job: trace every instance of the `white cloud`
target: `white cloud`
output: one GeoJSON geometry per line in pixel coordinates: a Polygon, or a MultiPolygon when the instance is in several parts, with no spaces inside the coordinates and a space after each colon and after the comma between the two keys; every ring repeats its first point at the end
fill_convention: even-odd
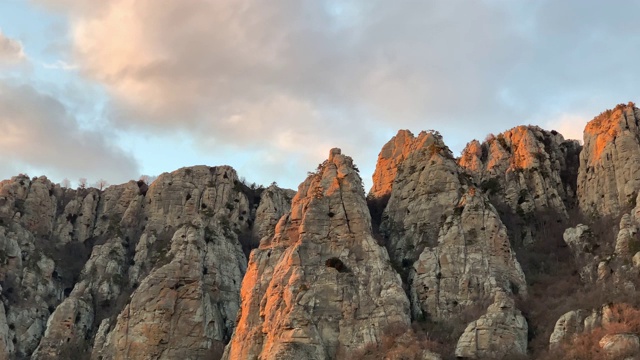
{"type": "Polygon", "coordinates": [[[74,64],[70,64],[62,60],[58,60],[52,63],[42,63],[42,66],[47,69],[61,70],[68,71],[74,70],[78,68],[78,66],[74,64]]]}
{"type": "Polygon", "coordinates": [[[379,133],[400,128],[440,130],[455,152],[460,150],[466,141],[527,123],[547,123],[570,138],[579,136],[580,120],[572,117],[558,118],[556,114],[596,114],[617,103],[640,98],[635,81],[639,76],[635,60],[640,56],[640,32],[634,17],[640,4],[627,4],[624,9],[599,1],[562,1],[511,2],[507,1],[428,2],[365,0],[274,1],[240,0],[197,1],[171,0],[116,0],[105,2],[82,0],[36,0],[56,9],[65,9],[72,23],[74,55],[73,61],[82,75],[105,85],[111,100],[107,115],[116,127],[144,133],[187,131],[204,150],[225,148],[255,155],[257,163],[296,166],[327,152],[326,146],[340,146],[360,163],[364,174],[370,173],[381,145],[379,133]],[[300,160],[291,165],[290,153],[300,160]]]}

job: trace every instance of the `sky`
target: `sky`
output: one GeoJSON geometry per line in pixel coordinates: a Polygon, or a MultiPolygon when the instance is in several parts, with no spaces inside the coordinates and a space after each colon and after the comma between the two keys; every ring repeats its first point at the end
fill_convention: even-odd
{"type": "Polygon", "coordinates": [[[414,1],[350,0],[0,0],[0,179],[24,173],[34,176],[45,175],[55,182],[85,178],[91,183],[101,179],[116,184],[193,165],[232,165],[247,182],[267,185],[273,182],[294,189],[336,146],[354,158],[368,190],[379,150],[399,129],[438,130],[457,156],[468,142],[527,123],[560,132],[567,138],[580,139],[586,122],[615,104],[640,101],[640,26],[635,18],[640,9],[639,1],[535,0],[414,1]]]}

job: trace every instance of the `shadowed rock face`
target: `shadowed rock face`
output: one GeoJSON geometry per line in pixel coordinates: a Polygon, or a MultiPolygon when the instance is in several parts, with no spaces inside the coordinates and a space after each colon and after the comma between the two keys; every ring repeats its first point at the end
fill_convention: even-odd
{"type": "Polygon", "coordinates": [[[265,193],[246,193],[248,188],[240,183],[234,170],[226,166],[214,167],[196,166],[161,175],[151,186],[133,181],[99,191],[95,189],[71,190],[54,185],[44,177],[31,179],[21,176],[0,183],[0,276],[3,298],[0,326],[0,359],[31,355],[33,359],[55,359],[75,356],[110,359],[144,358],[148,355],[155,359],[201,358],[215,349],[221,350],[233,331],[240,302],[240,286],[246,267],[246,259],[237,234],[251,234],[254,228],[266,229],[273,220],[268,216],[255,217],[259,204],[255,199],[280,206],[281,212],[288,211],[287,197],[291,194],[273,186],[265,193]]]}
{"type": "Polygon", "coordinates": [[[385,145],[379,157],[379,162],[376,167],[376,174],[386,174],[386,177],[374,177],[374,186],[370,194],[390,196],[382,217],[380,231],[387,240],[388,249],[392,261],[396,267],[408,266],[416,260],[424,248],[436,244],[440,228],[448,216],[452,214],[462,194],[462,186],[459,169],[451,153],[438,133],[423,132],[415,139],[408,131],[401,131],[395,138],[385,145]],[[387,154],[396,155],[389,158],[387,154]],[[392,187],[387,186],[392,183],[392,187]]]}
{"type": "Polygon", "coordinates": [[[501,292],[496,292],[493,304],[489,306],[486,313],[477,320],[469,324],[460,338],[456,346],[455,355],[460,358],[471,359],[483,359],[508,358],[526,354],[527,350],[527,337],[528,327],[526,319],[515,307],[513,299],[501,292]]]}
{"type": "Polygon", "coordinates": [[[640,110],[631,104],[629,105],[618,105],[615,109],[604,112],[587,124],[584,134],[584,149],[580,156],[580,169],[578,177],[578,197],[581,211],[590,215],[616,215],[626,208],[632,208],[640,187],[640,110]]]}
{"type": "MultiPolygon", "coordinates": [[[[470,174],[456,161],[438,133],[422,133],[416,138],[401,132],[383,148],[376,173],[395,177],[390,188],[380,192],[389,181],[381,182],[374,186],[371,193],[386,194],[390,196],[382,217],[380,232],[385,236],[392,261],[397,268],[408,274],[407,283],[410,292],[413,318],[441,321],[450,321],[466,309],[482,306],[499,294],[510,301],[515,293],[525,297],[527,291],[524,275],[512,249],[506,228],[496,210],[480,186],[474,185],[484,175],[484,165],[480,157],[467,159],[467,165],[476,167],[477,174],[470,174]]],[[[526,322],[507,322],[492,330],[490,320],[481,323],[482,331],[492,331],[498,335],[485,337],[483,345],[503,346],[499,339],[503,334],[517,334],[520,352],[526,351],[526,322]],[[523,325],[525,337],[521,339],[523,325]]],[[[467,347],[464,353],[480,357],[487,353],[480,350],[476,353],[467,347]]]]}
{"type": "Polygon", "coordinates": [[[414,263],[409,276],[411,286],[412,304],[414,318],[449,319],[468,307],[473,306],[493,297],[497,291],[511,296],[515,293],[526,297],[526,284],[524,275],[510,245],[506,229],[494,208],[483,195],[476,192],[475,188],[471,188],[460,201],[453,215],[449,216],[440,231],[437,247],[425,248],[418,260],[414,263]]]}
{"type": "Polygon", "coordinates": [[[539,213],[554,214],[556,218],[567,219],[567,210],[575,206],[576,198],[579,145],[577,141],[567,141],[556,131],[547,131],[535,126],[519,126],[496,136],[490,135],[482,145],[477,141],[470,142],[464,150],[458,163],[489,196],[496,207],[517,217],[516,222],[527,223],[514,234],[516,244],[530,243],[535,235],[535,225],[533,220],[539,213]]]}
{"type": "Polygon", "coordinates": [[[274,237],[262,239],[259,249],[253,250],[242,288],[242,307],[237,328],[225,354],[225,359],[328,359],[347,355],[353,351],[379,341],[386,326],[392,324],[409,325],[409,302],[401,286],[400,278],[392,269],[385,249],[377,244],[371,235],[371,223],[359,175],[354,169],[351,158],[341,154],[339,149],[332,149],[329,158],[315,174],[309,176],[300,186],[289,213],[277,224],[274,237]]]}

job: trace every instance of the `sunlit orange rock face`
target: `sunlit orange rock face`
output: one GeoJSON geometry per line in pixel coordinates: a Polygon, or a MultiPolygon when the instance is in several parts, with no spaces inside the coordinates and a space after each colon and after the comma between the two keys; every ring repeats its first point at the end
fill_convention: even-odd
{"type": "MultiPolygon", "coordinates": [[[[474,140],[467,145],[458,161],[465,173],[472,177],[474,182],[490,195],[495,205],[507,209],[514,214],[522,214],[551,213],[561,218],[566,217],[568,208],[572,207],[576,200],[576,182],[580,145],[575,141],[567,141],[556,131],[547,131],[535,126],[518,126],[496,136],[490,134],[483,143],[474,140]]],[[[534,229],[525,229],[521,234],[522,238],[517,240],[524,242],[531,241],[534,229]]]]}
{"type": "MultiPolygon", "coordinates": [[[[481,300],[500,293],[510,298],[515,291],[525,296],[526,284],[523,272],[510,245],[506,227],[483,189],[476,185],[474,177],[465,172],[466,168],[458,164],[438,132],[423,132],[416,139],[402,131],[383,147],[377,164],[374,188],[369,195],[390,196],[381,218],[380,231],[387,244],[391,260],[397,269],[403,269],[409,289],[413,319],[427,318],[445,322],[454,319],[470,307],[483,306],[481,300]]],[[[502,322],[500,331],[494,331],[493,320],[484,322],[482,345],[498,349],[506,349],[518,338],[518,353],[526,351],[526,322],[502,322]]],[[[484,170],[482,144],[476,142],[471,144],[465,158],[461,161],[480,172],[484,170]]],[[[509,319],[520,312],[498,310],[499,314],[488,318],[509,319]]],[[[478,352],[469,345],[465,353],[469,358],[484,357],[488,354],[478,352]]],[[[504,353],[493,353],[500,358],[504,353]]]]}
{"type": "Polygon", "coordinates": [[[408,130],[400,130],[391,140],[384,145],[378,157],[375,171],[372,177],[373,181],[373,185],[368,196],[375,198],[381,198],[390,195],[392,187],[398,171],[398,167],[410,154],[433,145],[445,145],[432,132],[422,132],[416,137],[408,130]]]}
{"type": "Polygon", "coordinates": [[[422,132],[415,138],[407,131],[401,131],[385,145],[380,153],[373,178],[374,182],[370,197],[376,194],[389,197],[381,222],[380,231],[387,241],[387,245],[392,262],[398,267],[416,260],[425,246],[433,246],[437,239],[439,231],[447,216],[452,214],[462,194],[462,182],[466,181],[460,177],[460,170],[451,152],[438,132],[422,132]]]}
{"type": "Polygon", "coordinates": [[[597,213],[601,215],[617,214],[626,207],[632,206],[637,194],[637,190],[640,186],[640,110],[630,103],[629,105],[618,105],[615,109],[604,112],[587,124],[584,134],[584,149],[580,157],[580,170],[578,180],[578,196],[581,210],[588,214],[597,213]]]}
{"type": "Polygon", "coordinates": [[[316,174],[310,175],[300,186],[291,206],[291,212],[281,218],[276,227],[274,236],[262,240],[259,248],[252,252],[241,292],[242,304],[237,327],[223,359],[330,359],[345,356],[369,344],[379,342],[384,328],[392,324],[409,325],[409,302],[402,288],[400,278],[392,269],[385,249],[377,244],[371,235],[371,224],[360,177],[354,169],[351,158],[341,154],[340,149],[333,149],[328,160],[322,165],[316,174]]]}

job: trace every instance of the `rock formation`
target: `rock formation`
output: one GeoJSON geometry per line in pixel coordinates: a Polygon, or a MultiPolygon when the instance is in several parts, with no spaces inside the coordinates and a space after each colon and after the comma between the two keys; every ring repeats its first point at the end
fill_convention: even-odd
{"type": "Polygon", "coordinates": [[[515,308],[513,300],[507,294],[497,291],[493,304],[487,309],[487,313],[468,325],[458,342],[455,353],[458,358],[473,359],[498,358],[509,358],[508,356],[524,355],[527,351],[527,338],[528,326],[526,320],[519,311],[515,308]]]}
{"type": "Polygon", "coordinates": [[[259,248],[253,251],[242,287],[242,306],[237,326],[231,342],[226,349],[224,359],[325,359],[342,358],[372,343],[379,342],[387,325],[409,325],[409,302],[401,286],[400,278],[392,269],[385,249],[377,244],[371,234],[371,223],[360,178],[350,157],[341,154],[340,149],[332,149],[328,160],[301,184],[291,206],[291,212],[282,217],[276,227],[274,237],[262,239],[259,248]]]}
{"type": "Polygon", "coordinates": [[[289,211],[291,206],[291,202],[296,193],[295,191],[287,189],[282,189],[272,184],[262,192],[258,208],[257,207],[255,218],[256,226],[254,226],[253,231],[255,238],[258,242],[265,237],[272,237],[274,234],[275,226],[281,217],[289,211]]]}
{"type": "Polygon", "coordinates": [[[480,187],[491,196],[492,203],[503,212],[508,212],[517,217],[517,222],[522,223],[522,229],[511,229],[517,244],[530,244],[535,234],[535,221],[542,221],[538,214],[545,213],[554,218],[567,218],[567,209],[575,205],[576,193],[576,180],[580,145],[575,141],[568,141],[555,131],[550,132],[534,126],[519,126],[495,136],[490,135],[482,145],[477,141],[470,142],[463,152],[458,162],[480,187]]]}
{"type": "Polygon", "coordinates": [[[101,190],[92,188],[66,189],[42,177],[17,176],[0,183],[0,360],[106,359],[356,359],[522,358],[629,358],[640,355],[640,313],[637,301],[640,292],[640,110],[630,103],[602,113],[585,126],[584,148],[554,131],[523,125],[469,144],[457,160],[436,130],[416,135],[402,129],[382,148],[367,198],[353,160],[336,149],[295,191],[245,185],[229,166],[183,168],[160,176],[151,184],[133,181],[101,190]],[[545,299],[557,296],[567,301],[545,299]]]}
{"type": "Polygon", "coordinates": [[[587,124],[584,134],[584,148],[580,155],[580,169],[578,177],[578,196],[581,210],[587,214],[603,216],[608,215],[616,215],[626,208],[633,207],[640,188],[640,110],[631,103],[627,105],[619,105],[612,110],[605,111],[587,124]]]}
{"type": "Polygon", "coordinates": [[[452,214],[463,191],[458,167],[450,151],[443,141],[441,136],[434,132],[421,132],[416,139],[408,131],[400,131],[397,136],[384,146],[379,158],[374,177],[374,186],[369,194],[390,195],[389,200],[383,215],[380,231],[387,240],[388,248],[392,262],[398,267],[408,267],[418,258],[425,247],[432,247],[436,245],[440,228],[448,216],[452,214]],[[391,181],[393,174],[395,178],[391,181]]]}
{"type": "Polygon", "coordinates": [[[574,310],[565,314],[557,321],[549,341],[550,349],[558,349],[563,345],[571,348],[573,343],[581,336],[587,336],[596,337],[599,346],[609,358],[626,358],[627,356],[640,355],[640,339],[637,334],[637,323],[640,311],[628,304],[612,303],[593,310],[574,310]]]}
{"type": "Polygon", "coordinates": [[[287,198],[291,193],[273,186],[263,196],[243,185],[232,168],[197,166],[161,175],[151,186],[133,181],[99,191],[95,189],[68,190],[53,184],[44,177],[31,179],[21,176],[0,183],[0,277],[2,283],[3,303],[0,321],[0,358],[23,357],[33,353],[32,359],[54,359],[75,356],[110,359],[140,358],[141,354],[156,354],[154,358],[199,357],[222,349],[233,331],[240,302],[240,286],[247,265],[241,241],[254,242],[249,234],[267,231],[277,212],[259,211],[261,198],[265,201],[262,208],[276,204],[282,213],[288,210],[287,198]]]}
{"type": "Polygon", "coordinates": [[[457,205],[453,214],[448,217],[440,231],[437,247],[425,248],[420,257],[413,265],[409,278],[411,287],[412,303],[414,318],[425,317],[439,319],[450,318],[465,308],[494,297],[497,292],[510,295],[517,294],[525,296],[527,291],[524,275],[510,246],[506,230],[493,206],[489,203],[485,196],[477,192],[475,188],[470,188],[457,205]]]}

